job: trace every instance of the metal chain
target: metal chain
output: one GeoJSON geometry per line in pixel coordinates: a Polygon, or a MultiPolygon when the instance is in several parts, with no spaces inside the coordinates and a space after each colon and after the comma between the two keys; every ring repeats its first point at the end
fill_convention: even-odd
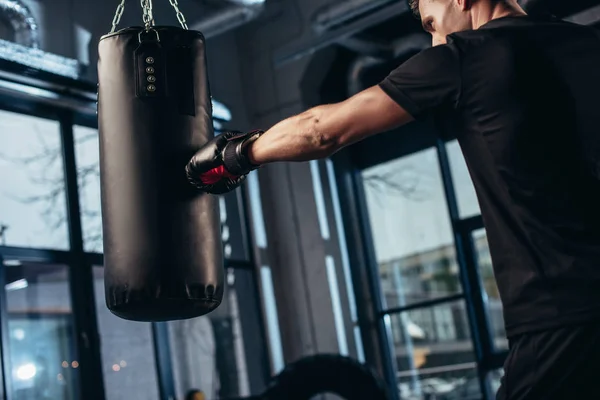
{"type": "Polygon", "coordinates": [[[183,14],[180,10],[178,6],[178,1],[176,0],[169,0],[170,3],[173,7],[175,9],[177,18],[179,22],[183,29],[188,30],[188,26],[187,25],[186,20],[183,14]]]}
{"type": "Polygon", "coordinates": [[[155,23],[153,15],[153,9],[152,0],[140,0],[140,3],[142,7],[143,11],[143,21],[145,25],[146,30],[149,30],[150,27],[155,25],[155,23]]]}
{"type": "Polygon", "coordinates": [[[124,11],[125,4],[125,0],[122,0],[120,4],[118,6],[116,10],[116,12],[113,18],[112,24],[112,28],[110,32],[110,33],[114,33],[116,29],[116,28],[120,21],[124,11]]]}
{"type": "MultiPolygon", "coordinates": [[[[142,8],[143,12],[143,20],[146,30],[155,25],[155,21],[153,15],[153,7],[152,0],[140,0],[140,4],[142,8]]],[[[118,24],[119,24],[125,8],[125,0],[121,0],[121,1],[116,10],[112,23],[112,28],[110,33],[114,33],[116,30],[118,24]]],[[[178,0],[168,0],[176,12],[177,19],[180,24],[182,28],[188,30],[187,23],[184,14],[180,11],[179,7],[178,0]]]]}

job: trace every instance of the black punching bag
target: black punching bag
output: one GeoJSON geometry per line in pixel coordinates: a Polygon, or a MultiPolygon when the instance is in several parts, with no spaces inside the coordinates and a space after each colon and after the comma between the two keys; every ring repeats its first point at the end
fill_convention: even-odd
{"type": "Polygon", "coordinates": [[[186,180],[185,166],[194,152],[214,136],[212,124],[212,106],[208,80],[204,38],[201,33],[175,27],[147,26],[131,27],[102,36],[99,45],[98,77],[99,81],[98,107],[103,235],[104,239],[105,291],[107,306],[116,315],[124,319],[140,321],[163,321],[197,317],[213,311],[222,301],[224,272],[218,201],[217,197],[197,192],[186,180]]]}

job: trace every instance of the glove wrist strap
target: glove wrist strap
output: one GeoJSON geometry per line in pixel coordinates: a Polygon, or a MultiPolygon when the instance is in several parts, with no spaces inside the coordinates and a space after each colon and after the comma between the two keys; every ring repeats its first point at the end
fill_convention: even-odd
{"type": "Polygon", "coordinates": [[[260,165],[256,165],[251,163],[247,154],[249,145],[261,136],[265,131],[254,131],[234,140],[225,147],[223,151],[223,162],[226,169],[232,174],[240,176],[245,175],[254,170],[260,167],[260,165]]]}

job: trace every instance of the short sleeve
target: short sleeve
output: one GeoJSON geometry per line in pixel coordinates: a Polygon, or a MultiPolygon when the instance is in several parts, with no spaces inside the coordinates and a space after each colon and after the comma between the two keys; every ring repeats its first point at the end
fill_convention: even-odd
{"type": "Polygon", "coordinates": [[[461,79],[459,53],[457,48],[451,44],[447,44],[426,49],[405,62],[389,74],[379,85],[389,96],[415,118],[419,118],[424,114],[429,114],[441,108],[457,106],[460,98],[461,79]]]}

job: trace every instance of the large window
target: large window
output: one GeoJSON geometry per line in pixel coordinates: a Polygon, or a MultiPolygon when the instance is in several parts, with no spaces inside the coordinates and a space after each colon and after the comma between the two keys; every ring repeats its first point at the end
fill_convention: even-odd
{"type": "Polygon", "coordinates": [[[383,320],[382,336],[392,348],[391,363],[396,375],[399,393],[402,398],[486,399],[486,387],[495,393],[499,384],[498,369],[508,348],[501,305],[478,201],[471,178],[460,148],[456,141],[445,143],[438,139],[437,145],[395,159],[379,162],[373,158],[361,158],[360,188],[368,221],[365,237],[370,239],[374,256],[370,258],[377,273],[376,286],[380,299],[377,311],[383,320]],[[464,291],[463,284],[468,284],[469,290],[464,291]]]}
{"type": "Polygon", "coordinates": [[[362,178],[379,275],[379,283],[391,333],[399,389],[403,398],[427,398],[422,396],[438,396],[450,391],[473,373],[476,367],[465,302],[456,298],[462,291],[451,223],[448,213],[436,149],[432,148],[366,169],[362,173],[362,178]],[[433,300],[437,305],[430,305],[433,300]]]}
{"type": "MultiPolygon", "coordinates": [[[[465,240],[471,239],[479,277],[483,290],[484,300],[492,342],[495,349],[508,349],[508,343],[504,326],[503,311],[495,278],[485,230],[481,227],[470,231],[470,237],[465,240]]],[[[464,157],[457,141],[451,141],[446,146],[447,152],[454,185],[454,190],[458,204],[461,219],[480,215],[480,210],[475,191],[464,157]]]]}
{"type": "Polygon", "coordinates": [[[401,307],[458,293],[461,291],[459,280],[451,226],[447,210],[435,149],[430,149],[367,169],[362,174],[371,228],[378,266],[384,304],[386,308],[401,307]]]}
{"type": "Polygon", "coordinates": [[[103,249],[98,132],[93,112],[83,115],[71,110],[38,104],[34,100],[7,102],[0,92],[0,107],[10,107],[11,111],[0,110],[0,258],[0,283],[4,280],[6,301],[0,300],[0,315],[6,335],[0,343],[7,367],[11,400],[77,400],[96,397],[103,390],[106,399],[149,400],[184,398],[191,389],[201,389],[208,399],[243,397],[260,393],[266,379],[266,350],[262,331],[257,287],[248,242],[242,195],[239,190],[219,198],[223,248],[228,265],[225,299],[220,307],[205,317],[162,324],[127,321],[112,314],[106,306],[104,287],[103,249]],[[14,110],[40,110],[47,118],[22,114],[14,110]]]}
{"type": "Polygon", "coordinates": [[[207,400],[216,400],[222,398],[240,398],[250,396],[249,368],[255,368],[257,365],[247,353],[246,348],[260,346],[253,338],[257,337],[255,332],[250,331],[253,327],[245,323],[244,316],[256,314],[252,307],[256,302],[255,295],[251,290],[254,285],[252,272],[244,270],[229,268],[226,275],[226,287],[223,302],[215,311],[205,316],[187,320],[169,322],[169,330],[175,379],[177,390],[177,398],[184,398],[186,393],[192,390],[202,390],[207,400]]]}
{"type": "Polygon", "coordinates": [[[101,341],[101,352],[106,398],[112,400],[128,400],[132,399],[147,400],[159,400],[157,374],[154,357],[152,330],[150,323],[127,321],[113,315],[106,307],[104,281],[104,270],[102,266],[95,266],[93,271],[97,318],[101,341]]]}
{"type": "Polygon", "coordinates": [[[0,245],[33,248],[44,248],[66,250],[69,246],[68,230],[66,220],[66,200],[64,170],[61,148],[60,126],[57,121],[28,116],[0,110],[0,197],[0,245]]]}
{"type": "Polygon", "coordinates": [[[8,320],[9,349],[5,352],[9,358],[10,372],[9,376],[13,399],[24,400],[71,400],[78,399],[79,360],[74,341],[73,317],[69,292],[68,268],[64,265],[54,265],[27,263],[11,260],[4,260],[5,273],[6,309],[8,320]]]}

